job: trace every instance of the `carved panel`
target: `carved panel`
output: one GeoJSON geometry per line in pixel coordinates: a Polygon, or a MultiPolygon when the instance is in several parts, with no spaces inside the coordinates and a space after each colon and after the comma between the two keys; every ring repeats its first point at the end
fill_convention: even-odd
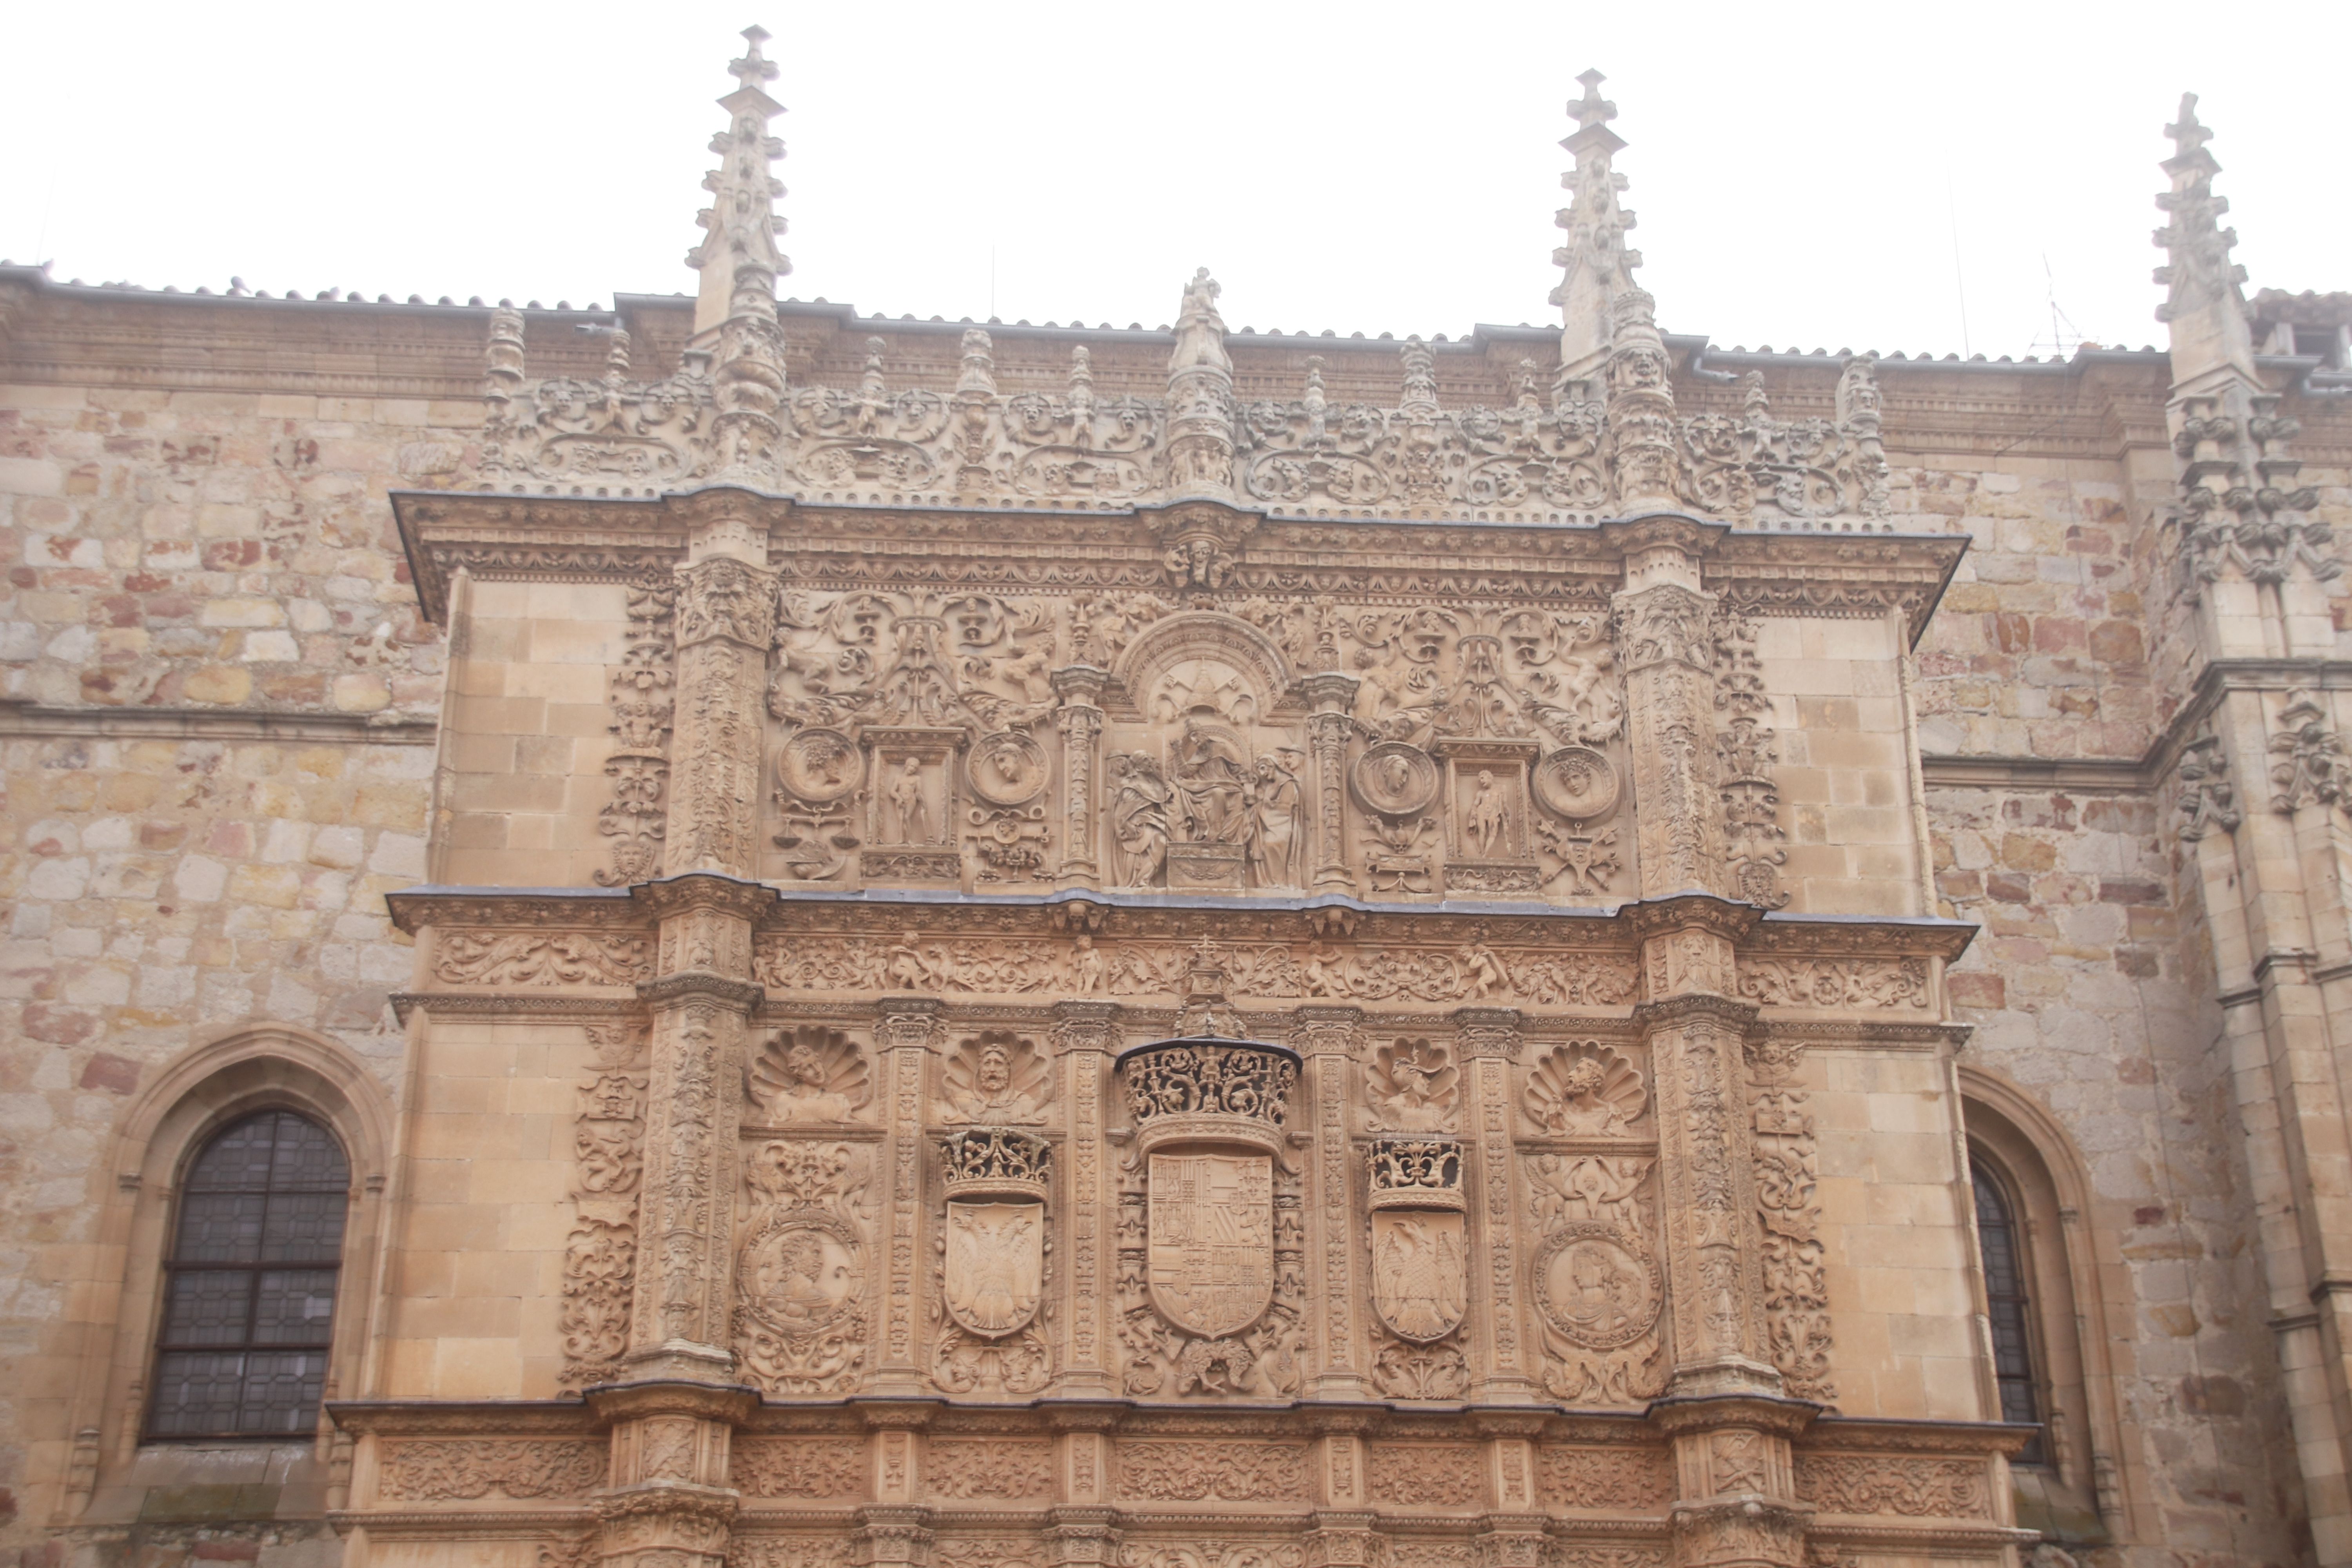
{"type": "Polygon", "coordinates": [[[583,931],[538,931],[490,934],[457,930],[437,934],[432,965],[435,977],[446,984],[495,986],[633,985],[652,976],[655,958],[655,941],[647,936],[583,931]]]}
{"type": "Polygon", "coordinates": [[[1010,1440],[1000,1438],[968,1440],[933,1438],[927,1447],[924,1462],[928,1489],[940,1497],[955,1500],[1026,1500],[1051,1497],[1054,1480],[1053,1445],[1047,1441],[1010,1440]]]}
{"type": "Polygon", "coordinates": [[[1824,1511],[1835,1513],[1983,1519],[1994,1516],[1986,1465],[1980,1460],[1937,1459],[1893,1456],[1799,1453],[1796,1459],[1796,1495],[1824,1511]]]}
{"type": "Polygon", "coordinates": [[[1116,1489],[1122,1499],[1150,1501],[1301,1502],[1307,1500],[1308,1449],[1306,1445],[1244,1441],[1124,1441],[1115,1447],[1116,1489]]]}
{"type": "Polygon", "coordinates": [[[990,1031],[961,1040],[941,1064],[941,1089],[931,1112],[939,1122],[1011,1126],[1039,1124],[1044,1121],[1044,1107],[1053,1095],[1052,1063],[1031,1039],[1010,1031],[990,1031]]]}
{"type": "Polygon", "coordinates": [[[1538,1448],[1537,1467],[1538,1498],[1545,1506],[1560,1508],[1663,1510],[1675,1496],[1675,1472],[1671,1455],[1663,1448],[1593,1447],[1546,1445],[1538,1448]]]}
{"type": "Polygon", "coordinates": [[[762,1121],[775,1126],[797,1123],[844,1123],[862,1121],[874,1089],[867,1051],[841,1031],[813,1025],[803,1025],[775,1032],[762,1042],[748,1068],[750,1097],[762,1121]]]}
{"type": "Polygon", "coordinates": [[[866,1443],[856,1439],[782,1438],[737,1436],[730,1446],[731,1482],[748,1497],[805,1499],[814,1500],[857,1500],[865,1497],[869,1462],[866,1443]]]}
{"type": "Polygon", "coordinates": [[[1480,1506],[1485,1502],[1484,1448],[1466,1442],[1459,1444],[1371,1443],[1366,1451],[1367,1492],[1375,1502],[1395,1509],[1461,1509],[1480,1506]]]}
{"type": "Polygon", "coordinates": [[[404,1501],[467,1501],[494,1497],[520,1500],[581,1497],[605,1483],[609,1447],[602,1440],[525,1441],[438,1439],[385,1442],[379,1471],[379,1492],[385,1500],[404,1501]]]}
{"type": "Polygon", "coordinates": [[[566,1240],[560,1325],[565,1359],[558,1384],[568,1393],[615,1378],[628,1342],[643,1161],[646,1097],[650,1080],[642,1064],[647,1032],[636,1024],[590,1026],[586,1033],[597,1061],[589,1077],[578,1085],[579,1107],[574,1124],[573,1226],[566,1240]]]}

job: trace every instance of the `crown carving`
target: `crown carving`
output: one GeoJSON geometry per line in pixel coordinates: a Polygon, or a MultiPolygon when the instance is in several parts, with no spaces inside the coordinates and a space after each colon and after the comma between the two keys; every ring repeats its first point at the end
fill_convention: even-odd
{"type": "Polygon", "coordinates": [[[1299,1057],[1286,1047],[1261,1042],[1179,1038],[1134,1047],[1120,1055],[1118,1069],[1136,1127],[1139,1152],[1175,1143],[1240,1145],[1276,1153],[1283,1146],[1289,1098],[1297,1079],[1299,1057]]]}
{"type": "Polygon", "coordinates": [[[972,1128],[948,1134],[940,1143],[944,1188],[949,1200],[990,1198],[1045,1201],[1051,1175],[1052,1147],[1042,1136],[1006,1128],[972,1128]]]}
{"type": "Polygon", "coordinates": [[[1370,1209],[1433,1209],[1459,1211],[1465,1208],[1461,1141],[1453,1137],[1391,1136],[1374,1139],[1369,1153],[1370,1184],[1368,1199],[1370,1209]]]}

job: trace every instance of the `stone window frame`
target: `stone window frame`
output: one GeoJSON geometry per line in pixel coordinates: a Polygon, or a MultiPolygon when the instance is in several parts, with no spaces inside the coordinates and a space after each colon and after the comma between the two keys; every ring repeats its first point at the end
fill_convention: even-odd
{"type": "Polygon", "coordinates": [[[1989,1310],[1976,1220],[1973,1173],[1981,1164],[2008,1201],[2026,1295],[2043,1437],[2044,1463],[2012,1470],[2013,1479],[2042,1492],[2047,1503],[2123,1541],[2136,1538],[2130,1519],[2144,1478],[2130,1473],[2133,1448],[2123,1441],[2117,1381],[2129,1371],[2114,1365],[2111,1306],[2129,1311],[2129,1281],[2113,1278],[2099,1259],[2115,1256],[2113,1225],[2093,1193],[2086,1166],[2065,1130],[2032,1093],[1986,1068],[1958,1068],[1967,1164],[1956,1195],[1968,1221],[1971,1310],[1977,1316],[1984,1399],[1998,1419],[1989,1310]]]}
{"type": "MultiPolygon", "coordinates": [[[[131,1467],[141,1450],[177,1446],[218,1447],[219,1440],[147,1436],[146,1422],[170,1252],[177,1223],[179,1186],[194,1158],[214,1136],[245,1116],[270,1109],[299,1112],[326,1128],[341,1144],[351,1170],[351,1188],[327,1376],[328,1399],[355,1396],[365,1384],[374,1332],[394,1119],[389,1094],[360,1058],[332,1038],[287,1023],[255,1022],[225,1028],[171,1060],[124,1110],[104,1168],[114,1173],[100,1219],[90,1285],[95,1300],[67,1436],[96,1463],[84,1476],[68,1477],[63,1511],[68,1521],[131,1467]]],[[[333,1421],[322,1415],[313,1434],[280,1439],[310,1447],[322,1462],[338,1438],[333,1421]]]]}

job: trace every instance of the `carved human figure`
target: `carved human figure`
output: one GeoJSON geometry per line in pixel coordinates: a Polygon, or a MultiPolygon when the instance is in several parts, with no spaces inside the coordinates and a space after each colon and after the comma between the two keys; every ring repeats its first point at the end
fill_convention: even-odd
{"type": "Polygon", "coordinates": [[[1367,1100],[1379,1126],[1410,1131],[1439,1131],[1448,1123],[1458,1098],[1460,1075],[1444,1048],[1426,1039],[1402,1039],[1377,1052],[1368,1075],[1367,1100]]]}
{"type": "Polygon", "coordinates": [[[784,1123],[853,1121],[869,1089],[867,1068],[861,1051],[843,1033],[816,1026],[804,1026],[777,1033],[748,1065],[750,1089],[774,1120],[784,1123]]]}
{"type": "Polygon", "coordinates": [[[1118,782],[1109,814],[1110,828],[1118,857],[1117,868],[1120,885],[1139,888],[1156,883],[1162,873],[1170,835],[1170,790],[1152,757],[1138,752],[1113,759],[1118,782]]]}
{"type": "Polygon", "coordinates": [[[1271,756],[1257,760],[1246,795],[1249,869],[1253,881],[1260,886],[1286,887],[1298,885],[1297,853],[1302,836],[1303,814],[1301,792],[1296,779],[1271,756]]]}
{"type": "Polygon", "coordinates": [[[1182,840],[1191,843],[1242,843],[1249,837],[1250,818],[1246,805],[1251,782],[1233,741],[1189,721],[1179,742],[1171,780],[1176,794],[1182,840]]]}
{"type": "Polygon", "coordinates": [[[929,989],[933,976],[930,965],[920,951],[916,931],[907,931],[902,933],[900,942],[892,945],[887,956],[885,969],[886,976],[891,988],[906,991],[921,991],[929,989]]]}
{"type": "Polygon", "coordinates": [[[1104,955],[1096,948],[1091,936],[1080,934],[1075,940],[1072,965],[1072,989],[1078,994],[1097,994],[1102,990],[1106,980],[1106,965],[1104,955]]]}
{"type": "Polygon", "coordinates": [[[1221,289],[1204,268],[1199,268],[1183,291],[1176,330],[1177,341],[1170,361],[1171,373],[1199,366],[1230,371],[1231,362],[1224,346],[1225,328],[1215,303],[1221,289]]]}
{"type": "Polygon", "coordinates": [[[1479,858],[1492,860],[1501,849],[1507,849],[1509,810],[1490,770],[1480,770],[1466,816],[1467,833],[1477,847],[1479,858]]]}
{"type": "Polygon", "coordinates": [[[992,1032],[965,1042],[944,1061],[941,1076],[942,1094],[935,1108],[937,1118],[945,1123],[996,1126],[1034,1123],[1040,1120],[1040,1108],[1051,1089],[1051,1067],[1030,1043],[1008,1033],[992,1032]]]}
{"type": "Polygon", "coordinates": [[[890,841],[904,844],[921,844],[932,842],[927,794],[919,760],[909,756],[884,793],[889,814],[885,831],[890,841]]]}
{"type": "Polygon", "coordinates": [[[1499,956],[1477,935],[1463,952],[1461,963],[1467,974],[1472,1000],[1483,1000],[1509,985],[1509,976],[1499,956]]]}

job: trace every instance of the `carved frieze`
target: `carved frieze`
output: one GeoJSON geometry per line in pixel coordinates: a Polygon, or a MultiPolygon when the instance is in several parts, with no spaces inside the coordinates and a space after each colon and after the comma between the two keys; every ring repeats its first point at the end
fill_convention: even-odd
{"type": "Polygon", "coordinates": [[[495,1497],[516,1500],[577,1499],[605,1484],[609,1447],[601,1440],[430,1439],[385,1442],[379,1466],[378,1493],[390,1501],[470,1501],[495,1497]]]}
{"type": "Polygon", "coordinates": [[[1018,1501],[1051,1498],[1054,1481],[1053,1448],[1050,1442],[996,1438],[979,1440],[932,1438],[928,1445],[923,1460],[929,1490],[945,1499],[1018,1501]]]}
{"type": "Polygon", "coordinates": [[[1799,1453],[1794,1463],[1797,1497],[1826,1512],[1987,1520],[1993,1516],[1992,1497],[1986,1467],[1981,1460],[1916,1458],[1893,1455],[1799,1453]]]}
{"type": "Polygon", "coordinates": [[[459,930],[438,934],[431,964],[436,979],[446,984],[489,986],[632,985],[653,975],[654,941],[643,935],[592,931],[531,931],[499,934],[459,930]]]}
{"type": "Polygon", "coordinates": [[[1480,1447],[1464,1444],[1377,1442],[1368,1445],[1365,1460],[1366,1491],[1372,1500],[1387,1508],[1456,1510],[1479,1506],[1486,1500],[1485,1456],[1480,1447]]]}
{"type": "Polygon", "coordinates": [[[778,1437],[738,1436],[730,1443],[730,1482],[749,1498],[798,1499],[830,1501],[857,1500],[866,1496],[870,1461],[865,1442],[859,1439],[778,1437]]]}
{"type": "Polygon", "coordinates": [[[1192,1441],[1128,1440],[1115,1446],[1115,1468],[1117,1494],[1126,1500],[1171,1502],[1303,1502],[1307,1500],[1308,1451],[1304,1444],[1251,1441],[1192,1441]]]}
{"type": "Polygon", "coordinates": [[[1663,1447],[1599,1447],[1545,1445],[1538,1448],[1537,1484],[1539,1500],[1547,1507],[1572,1509],[1603,1509],[1663,1510],[1675,1496],[1675,1473],[1671,1454],[1663,1447]]]}

